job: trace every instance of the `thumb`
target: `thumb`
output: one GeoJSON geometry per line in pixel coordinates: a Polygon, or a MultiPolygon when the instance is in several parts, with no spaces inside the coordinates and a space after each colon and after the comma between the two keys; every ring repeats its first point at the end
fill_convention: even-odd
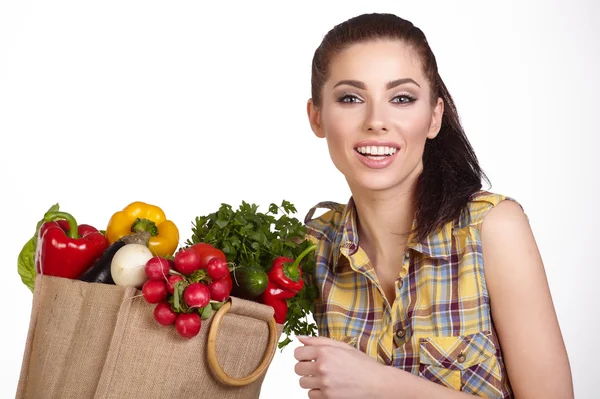
{"type": "Polygon", "coordinates": [[[322,336],[315,337],[305,336],[297,336],[300,342],[308,346],[326,346],[326,345],[340,348],[345,349],[354,348],[346,343],[322,336]]]}

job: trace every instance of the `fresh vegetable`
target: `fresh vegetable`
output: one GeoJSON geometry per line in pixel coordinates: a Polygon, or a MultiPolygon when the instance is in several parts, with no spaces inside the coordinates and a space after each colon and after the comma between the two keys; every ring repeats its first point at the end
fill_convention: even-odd
{"type": "Polygon", "coordinates": [[[231,274],[230,272],[227,261],[220,258],[216,257],[211,259],[208,263],[207,268],[207,272],[210,277],[214,280],[220,280],[231,274]]]}
{"type": "MultiPolygon", "coordinates": [[[[18,271],[23,283],[33,292],[36,274],[35,257],[40,227],[44,224],[45,221],[43,217],[36,225],[35,233],[33,235],[26,243],[19,254],[17,263],[18,271]]],[[[59,211],[59,204],[53,204],[47,212],[59,211]]]]}
{"type": "Polygon", "coordinates": [[[209,289],[206,284],[200,283],[192,283],[185,289],[184,294],[184,299],[187,305],[191,308],[203,308],[209,304],[210,300],[210,293],[209,289]]]}
{"type": "Polygon", "coordinates": [[[115,284],[110,271],[112,259],[119,249],[126,245],[124,241],[120,240],[110,245],[103,253],[101,257],[95,262],[93,266],[84,273],[84,274],[78,279],[85,282],[90,282],[110,284],[115,284]]]}
{"type": "Polygon", "coordinates": [[[184,338],[191,339],[199,333],[201,326],[201,320],[200,316],[196,313],[182,313],[178,314],[175,322],[176,329],[179,334],[184,338]]]}
{"type": "Polygon", "coordinates": [[[177,315],[172,309],[170,304],[166,302],[160,302],[155,308],[154,313],[154,317],[157,322],[162,325],[167,326],[171,325],[176,321],[177,315]]]}
{"type": "MultiPolygon", "coordinates": [[[[294,260],[286,257],[278,257],[273,262],[272,267],[268,274],[269,280],[284,288],[285,288],[294,292],[299,292],[304,286],[304,281],[302,277],[302,271],[299,267],[299,261],[294,263],[294,260]]],[[[314,250],[314,247],[310,247],[306,250],[314,250]]]]}
{"type": "Polygon", "coordinates": [[[58,211],[51,211],[44,214],[44,222],[39,230],[35,261],[37,273],[47,275],[75,279],[82,275],[102,254],[109,247],[105,236],[92,226],[84,224],[78,225],[74,217],[69,213],[58,211]]]}
{"type": "Polygon", "coordinates": [[[201,264],[201,260],[200,256],[197,252],[190,248],[185,248],[178,251],[175,255],[174,261],[175,269],[179,272],[183,274],[191,274],[196,270],[200,269],[201,264]]]}
{"type": "Polygon", "coordinates": [[[114,213],[110,219],[106,231],[106,236],[110,244],[134,232],[147,232],[151,235],[148,245],[154,256],[171,256],[176,250],[179,243],[179,231],[175,224],[171,221],[166,219],[165,214],[162,209],[157,206],[138,201],[130,204],[121,211],[114,213]]]}
{"type": "Polygon", "coordinates": [[[127,244],[117,251],[111,263],[111,275],[116,285],[123,286],[132,286],[138,288],[142,286],[147,279],[145,271],[145,265],[154,255],[149,248],[141,244],[127,244]]]}
{"type": "Polygon", "coordinates": [[[180,335],[186,338],[190,338],[198,334],[201,325],[199,321],[209,319],[212,315],[213,310],[217,310],[230,295],[232,288],[232,282],[227,263],[224,265],[217,262],[224,262],[218,258],[213,258],[212,262],[211,271],[222,278],[217,279],[210,276],[208,269],[199,269],[199,254],[190,248],[185,248],[176,253],[173,260],[155,256],[148,259],[144,268],[144,274],[148,279],[142,287],[142,294],[147,302],[155,304],[154,317],[159,324],[169,325],[175,322],[176,329],[180,335]]]}
{"type": "Polygon", "coordinates": [[[302,252],[295,261],[286,257],[279,257],[274,260],[272,267],[268,274],[269,282],[267,288],[261,297],[262,302],[273,307],[275,312],[275,319],[278,323],[283,324],[287,318],[287,313],[288,309],[287,300],[292,298],[305,287],[300,263],[304,257],[315,249],[317,245],[311,245],[302,252]]]}
{"type": "Polygon", "coordinates": [[[100,258],[95,262],[93,266],[86,271],[83,275],[79,277],[79,280],[87,282],[103,283],[108,284],[115,284],[111,274],[111,264],[114,256],[118,250],[127,244],[136,243],[146,245],[150,234],[144,233],[136,233],[125,237],[113,243],[105,250],[100,258]]]}
{"type": "Polygon", "coordinates": [[[287,299],[292,298],[297,293],[280,287],[269,281],[267,288],[261,297],[261,302],[272,307],[273,307],[275,321],[280,324],[285,324],[288,308],[287,299]]]}
{"type": "Polygon", "coordinates": [[[220,302],[225,301],[229,297],[231,290],[230,280],[224,279],[219,280],[215,280],[208,284],[208,288],[210,292],[210,297],[214,300],[220,302]]]}
{"type": "Polygon", "coordinates": [[[227,260],[226,256],[220,249],[216,248],[213,245],[206,243],[201,242],[191,246],[191,248],[199,254],[200,258],[200,269],[207,269],[208,265],[211,260],[215,258],[220,259],[226,262],[227,260]]]}
{"type": "Polygon", "coordinates": [[[171,262],[167,259],[159,256],[155,256],[148,260],[145,266],[145,273],[149,280],[163,281],[169,276],[169,272],[171,268],[171,262]]]}
{"type": "Polygon", "coordinates": [[[174,288],[176,283],[180,281],[182,281],[185,279],[180,275],[169,275],[167,278],[167,286],[169,294],[173,295],[174,293],[174,288]]]}
{"type": "Polygon", "coordinates": [[[147,280],[143,285],[142,289],[142,293],[144,298],[148,303],[155,304],[161,302],[166,299],[168,293],[166,283],[160,280],[147,280]]]}
{"type": "MultiPolygon", "coordinates": [[[[286,314],[282,332],[288,336],[279,344],[280,349],[292,341],[288,335],[316,335],[316,326],[313,322],[309,323],[307,316],[312,313],[317,296],[317,288],[304,277],[311,274],[314,267],[314,257],[307,257],[302,260],[302,265],[298,272],[298,280],[294,281],[294,271],[283,275],[286,279],[303,286],[294,296],[286,300],[287,312],[277,296],[264,295],[268,287],[268,276],[263,275],[258,279],[259,274],[251,271],[258,270],[264,273],[270,272],[274,260],[279,257],[298,260],[301,254],[314,244],[305,239],[306,230],[303,224],[291,214],[297,212],[294,205],[284,200],[281,205],[271,204],[266,213],[259,212],[257,205],[244,202],[235,210],[228,204],[223,203],[217,211],[205,216],[196,217],[192,229],[192,236],[187,240],[186,245],[210,244],[223,251],[229,263],[233,265],[232,273],[234,284],[232,295],[240,296],[247,287],[256,295],[253,300],[273,302],[273,308],[278,307],[278,314],[286,314]],[[243,273],[247,273],[255,278],[251,279],[243,273]]],[[[281,282],[288,282],[280,277],[281,282]]],[[[280,323],[283,317],[278,316],[280,323]]]]}
{"type": "Polygon", "coordinates": [[[256,298],[263,293],[267,286],[268,282],[268,276],[265,271],[257,267],[246,267],[240,266],[233,271],[234,280],[233,289],[235,296],[246,299],[252,299],[256,298]]]}

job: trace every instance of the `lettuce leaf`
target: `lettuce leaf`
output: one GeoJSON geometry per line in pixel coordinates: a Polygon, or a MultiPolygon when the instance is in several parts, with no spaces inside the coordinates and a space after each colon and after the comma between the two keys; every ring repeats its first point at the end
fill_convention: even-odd
{"type": "MultiPolygon", "coordinates": [[[[18,268],[18,272],[24,284],[33,292],[36,274],[35,261],[35,255],[37,247],[38,233],[40,228],[44,222],[43,217],[37,224],[35,233],[31,239],[24,245],[19,255],[17,264],[18,268]]],[[[59,211],[59,204],[57,203],[51,207],[48,211],[59,211]]]]}

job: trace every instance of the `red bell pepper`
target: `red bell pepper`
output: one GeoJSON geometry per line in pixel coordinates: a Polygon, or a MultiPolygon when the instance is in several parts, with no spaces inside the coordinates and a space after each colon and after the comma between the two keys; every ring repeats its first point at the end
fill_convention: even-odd
{"type": "Polygon", "coordinates": [[[295,261],[286,257],[278,257],[273,261],[271,270],[268,272],[269,280],[275,283],[281,287],[298,293],[304,286],[304,280],[302,274],[302,270],[300,266],[300,262],[305,256],[316,248],[316,245],[312,245],[301,253],[295,261]]]}
{"type": "Polygon", "coordinates": [[[300,264],[301,260],[309,253],[315,249],[317,245],[312,245],[302,252],[295,261],[286,257],[277,257],[273,262],[272,267],[268,274],[269,280],[266,289],[261,296],[261,303],[272,306],[275,312],[274,317],[277,323],[282,324],[286,321],[288,308],[287,299],[293,298],[304,286],[304,281],[300,264]]]}
{"type": "Polygon", "coordinates": [[[295,296],[296,292],[282,288],[270,281],[269,281],[265,290],[261,295],[261,302],[274,308],[274,316],[276,323],[281,324],[285,322],[287,316],[288,306],[286,300],[295,296]]]}
{"type": "Polygon", "coordinates": [[[57,212],[47,212],[44,217],[44,222],[39,230],[35,264],[37,273],[40,274],[75,279],[82,275],[108,247],[108,241],[104,235],[92,226],[84,224],[78,226],[74,217],[68,213],[56,211],[57,212]]]}

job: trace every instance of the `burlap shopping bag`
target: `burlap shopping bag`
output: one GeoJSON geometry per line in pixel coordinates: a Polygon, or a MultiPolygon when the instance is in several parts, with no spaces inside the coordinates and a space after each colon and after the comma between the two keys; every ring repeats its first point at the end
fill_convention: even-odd
{"type": "Polygon", "coordinates": [[[273,308],[254,302],[235,298],[209,319],[203,320],[200,334],[189,340],[181,338],[173,326],[160,326],[153,318],[153,305],[147,303],[137,289],[45,276],[36,276],[30,323],[16,398],[104,398],[198,398],[241,399],[258,397],[266,369],[272,360],[282,328],[273,321],[273,308]],[[210,351],[214,356],[209,364],[208,355],[210,351]]]}

